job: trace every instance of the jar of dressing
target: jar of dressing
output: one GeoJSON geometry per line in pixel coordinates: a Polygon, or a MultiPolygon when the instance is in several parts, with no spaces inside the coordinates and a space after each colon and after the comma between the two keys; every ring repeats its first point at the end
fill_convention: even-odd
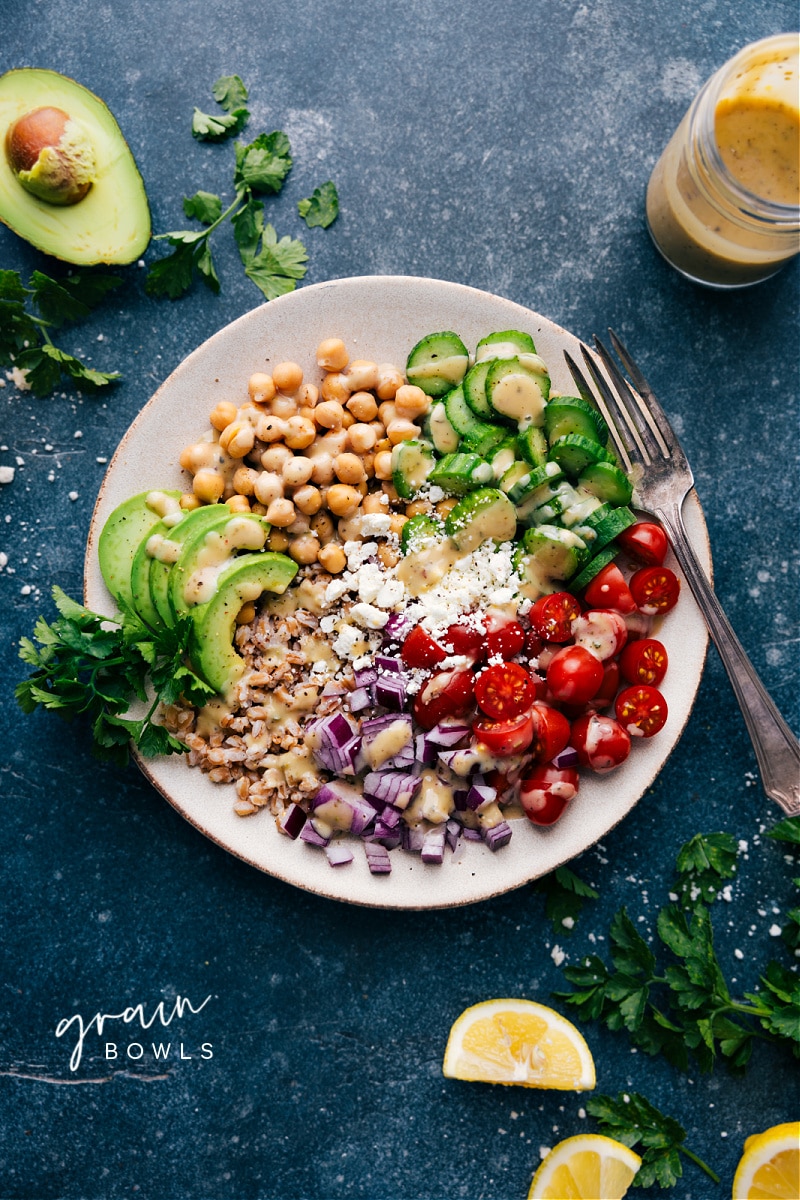
{"type": "Polygon", "coordinates": [[[800,251],[800,93],[800,34],[781,34],[748,45],[711,77],[701,90],[656,165],[647,189],[646,212],[649,231],[662,256],[687,279],[718,289],[739,288],[770,277],[800,251]]]}

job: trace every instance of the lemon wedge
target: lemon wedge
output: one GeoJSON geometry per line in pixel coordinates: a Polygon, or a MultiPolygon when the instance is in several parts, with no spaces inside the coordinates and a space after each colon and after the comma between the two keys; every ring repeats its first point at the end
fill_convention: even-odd
{"type": "Polygon", "coordinates": [[[520,999],[495,999],[482,1002],[465,1010],[452,1025],[444,1057],[443,1072],[446,1077],[464,1080],[529,1087],[578,1091],[594,1088],[596,1080],[593,1058],[584,1038],[572,1024],[555,1011],[537,1003],[520,999]]]}
{"type": "Polygon", "coordinates": [[[779,1124],[751,1137],[744,1142],[744,1153],[738,1165],[734,1179],[732,1200],[796,1200],[800,1193],[800,1121],[779,1124]]]}
{"type": "Polygon", "coordinates": [[[565,1139],[553,1148],[535,1172],[527,1200],[620,1200],[626,1193],[641,1164],[641,1158],[622,1143],[601,1135],[585,1134],[565,1139]]]}

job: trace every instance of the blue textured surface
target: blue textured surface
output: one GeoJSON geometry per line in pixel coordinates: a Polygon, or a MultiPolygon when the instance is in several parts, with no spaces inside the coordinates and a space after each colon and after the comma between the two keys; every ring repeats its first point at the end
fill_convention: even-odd
{"type": "MultiPolygon", "coordinates": [[[[754,758],[722,667],[712,650],[690,725],[660,779],[629,818],[576,866],[601,891],[570,937],[553,937],[541,896],[530,888],[472,908],[426,915],[354,910],[301,893],[245,867],[187,826],[132,769],[124,773],[93,763],[86,733],[47,716],[21,717],[11,695],[21,670],[14,643],[48,607],[53,582],[79,595],[85,537],[105,462],[140,406],[180,360],[217,328],[259,303],[226,230],[215,240],[222,295],[199,288],[175,305],[146,299],[136,266],[110,304],[62,340],[102,369],[122,369],[125,381],[99,401],[70,392],[40,401],[6,383],[0,391],[1,463],[18,469],[0,495],[2,636],[4,914],[0,1067],[0,1194],[5,1200],[70,1198],[388,1200],[514,1200],[525,1195],[541,1147],[590,1127],[577,1096],[445,1082],[439,1069],[448,1029],[463,1007],[490,996],[521,995],[545,1001],[563,980],[550,955],[557,940],[575,962],[623,902],[648,934],[669,889],[676,850],[694,832],[726,829],[749,844],[730,901],[714,906],[721,962],[744,992],[781,944],[768,933],[790,905],[793,866],[780,845],[759,836],[780,815],[759,789],[754,758]],[[105,1062],[101,1040],[90,1033],[79,1072],[68,1071],[69,1046],[52,1035],[59,1018],[176,997],[209,1004],[165,1031],[173,1049],[167,1063],[105,1062]]],[[[798,730],[797,263],[757,290],[722,297],[687,285],[657,257],[644,230],[643,193],[651,167],[701,82],[744,43],[794,25],[796,8],[784,0],[508,1],[491,10],[476,0],[264,3],[187,0],[45,0],[23,6],[0,0],[0,70],[31,64],[67,73],[104,97],[124,130],[146,180],[156,232],[183,227],[182,195],[230,189],[231,147],[198,145],[188,133],[192,106],[211,108],[210,83],[236,71],[250,84],[251,130],[285,128],[296,163],[282,195],[268,204],[277,231],[303,237],[311,255],[306,282],[370,273],[417,274],[465,282],[528,305],[586,338],[612,324],[632,349],[683,435],[709,526],[720,598],[779,707],[798,730]],[[306,231],[295,203],[328,177],[338,182],[343,211],[332,229],[306,231]]],[[[745,1135],[799,1114],[797,1075],[789,1061],[767,1044],[757,1046],[746,1079],[678,1073],[629,1049],[626,1037],[587,1027],[602,1091],[638,1090],[686,1124],[689,1144],[723,1176],[717,1189],[690,1164],[674,1194],[688,1200],[727,1195],[745,1135]]],[[[0,267],[28,271],[48,261],[0,228],[0,267]]],[[[148,1040],[119,1025],[110,1040],[148,1040]]]]}

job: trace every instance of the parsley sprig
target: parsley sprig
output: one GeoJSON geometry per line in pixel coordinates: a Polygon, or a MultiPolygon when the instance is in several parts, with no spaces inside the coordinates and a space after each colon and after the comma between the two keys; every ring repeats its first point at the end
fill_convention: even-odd
{"type": "Polygon", "coordinates": [[[250,114],[245,105],[248,98],[248,91],[239,75],[220,77],[211,88],[214,98],[223,109],[224,113],[208,114],[195,107],[191,127],[193,136],[199,140],[216,142],[223,141],[232,135],[240,133],[248,121],[250,114]]]}
{"type": "Polygon", "coordinates": [[[609,929],[611,968],[597,955],[587,955],[579,965],[566,967],[563,972],[574,991],[556,994],[585,1019],[602,1021],[610,1030],[626,1029],[632,1041],[649,1055],[662,1054],[675,1066],[686,1071],[690,1053],[702,1071],[710,1071],[720,1054],[733,1070],[743,1070],[750,1057],[754,1040],[760,1038],[788,1043],[796,1057],[800,1057],[800,978],[773,960],[761,976],[762,990],[745,994],[740,1000],[732,996],[714,948],[713,930],[708,900],[715,885],[732,875],[734,844],[728,834],[714,834],[693,839],[679,852],[679,876],[673,892],[680,900],[660,909],[655,927],[666,954],[666,964],[660,967],[655,953],[637,930],[624,907],[615,914],[609,929]]]}
{"type": "Polygon", "coordinates": [[[656,1183],[665,1188],[673,1186],[682,1175],[683,1169],[680,1156],[684,1155],[698,1166],[716,1183],[720,1182],[719,1176],[695,1153],[685,1145],[686,1132],[677,1120],[664,1114],[639,1093],[620,1093],[616,1099],[607,1095],[592,1096],[586,1103],[586,1110],[600,1122],[600,1132],[622,1143],[640,1155],[642,1164],[633,1181],[634,1187],[648,1187],[656,1183]]]}
{"type": "Polygon", "coordinates": [[[63,376],[67,376],[83,389],[94,390],[104,387],[120,378],[119,372],[102,372],[88,366],[77,357],[58,347],[52,339],[51,331],[84,318],[124,281],[119,277],[102,273],[76,273],[56,280],[37,270],[32,273],[26,288],[18,271],[0,269],[0,365],[17,368],[25,373],[27,383],[36,396],[47,396],[59,386],[63,376]]]}
{"type": "Polygon", "coordinates": [[[555,934],[570,936],[586,899],[597,900],[599,893],[568,867],[562,866],[537,881],[533,886],[535,891],[544,893],[546,897],[545,911],[548,918],[552,923],[555,934]]]}
{"type": "Polygon", "coordinates": [[[127,764],[131,740],[144,757],[185,752],[187,747],[155,720],[159,705],[175,703],[182,695],[192,703],[203,704],[215,693],[188,665],[187,654],[192,618],[179,619],[175,627],[158,631],[150,630],[126,604],[119,619],[111,621],[72,600],[62,589],[54,586],[52,594],[59,616],[50,624],[41,616],[34,627],[33,639],[21,638],[19,657],[32,668],[30,676],[17,685],[14,695],[26,714],[42,707],[68,720],[80,718],[91,722],[95,757],[121,765],[127,764]],[[148,706],[140,719],[127,714],[136,699],[148,706]]]}

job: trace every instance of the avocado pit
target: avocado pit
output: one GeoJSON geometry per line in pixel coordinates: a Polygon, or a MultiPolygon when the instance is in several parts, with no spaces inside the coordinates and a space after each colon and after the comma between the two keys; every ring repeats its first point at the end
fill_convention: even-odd
{"type": "Polygon", "coordinates": [[[45,106],[31,110],[13,122],[6,133],[5,150],[9,166],[20,184],[27,192],[48,203],[59,206],[73,206],[85,197],[91,188],[97,170],[93,146],[84,128],[60,108],[45,106]]]}

